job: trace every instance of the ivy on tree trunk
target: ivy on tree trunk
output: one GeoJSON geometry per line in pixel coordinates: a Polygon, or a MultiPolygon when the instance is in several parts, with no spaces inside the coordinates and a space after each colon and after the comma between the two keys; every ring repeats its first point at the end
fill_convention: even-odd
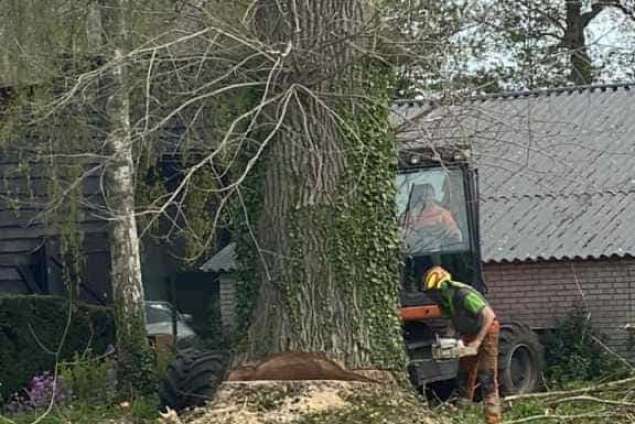
{"type": "Polygon", "coordinates": [[[242,227],[242,249],[243,277],[239,287],[240,311],[251,318],[244,347],[248,357],[254,358],[279,351],[321,351],[341,360],[351,367],[400,368],[403,364],[404,354],[396,309],[399,283],[398,266],[398,235],[394,207],[396,155],[387,120],[389,69],[377,69],[362,53],[368,3],[360,0],[284,1],[262,0],[257,3],[255,15],[257,30],[263,42],[282,54],[280,70],[271,82],[272,95],[281,94],[281,102],[266,111],[267,120],[260,123],[260,130],[267,135],[273,133],[250,187],[245,194],[248,215],[242,227]]]}

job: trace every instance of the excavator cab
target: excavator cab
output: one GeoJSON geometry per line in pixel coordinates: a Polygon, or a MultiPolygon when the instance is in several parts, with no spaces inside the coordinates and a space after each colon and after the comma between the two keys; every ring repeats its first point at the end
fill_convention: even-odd
{"type": "MultiPolygon", "coordinates": [[[[469,160],[454,151],[441,158],[438,151],[420,152],[400,154],[400,166],[396,181],[397,189],[396,204],[401,235],[402,273],[400,298],[404,337],[409,357],[409,372],[412,383],[420,389],[431,388],[439,395],[438,388],[444,393],[448,390],[458,373],[458,359],[433,359],[432,347],[437,337],[452,336],[451,329],[447,320],[442,320],[440,310],[423,291],[422,279],[428,269],[438,264],[449,271],[455,280],[468,284],[486,295],[487,289],[482,273],[479,220],[478,173],[472,168],[469,160]]],[[[529,327],[521,323],[503,323],[499,344],[499,374],[501,393],[508,394],[529,392],[538,388],[542,367],[542,348],[536,336],[529,327]]]]}
{"type": "Polygon", "coordinates": [[[437,165],[407,168],[397,175],[397,210],[401,234],[401,252],[404,259],[404,277],[402,281],[402,292],[406,296],[419,293],[421,289],[421,281],[425,271],[435,265],[443,266],[458,280],[471,285],[483,293],[487,291],[482,276],[478,220],[478,198],[477,175],[466,163],[449,166],[437,165]]]}

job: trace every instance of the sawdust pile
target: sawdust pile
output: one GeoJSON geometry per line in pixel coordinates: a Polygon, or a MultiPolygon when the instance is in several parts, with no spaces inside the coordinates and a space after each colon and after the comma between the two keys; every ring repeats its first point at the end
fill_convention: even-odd
{"type": "Polygon", "coordinates": [[[281,423],[300,424],[347,423],[384,424],[410,424],[414,422],[424,424],[444,424],[448,422],[440,418],[435,418],[420,399],[395,385],[388,385],[359,382],[331,381],[256,381],[252,382],[224,382],[214,400],[206,407],[187,412],[178,417],[172,412],[161,420],[166,424],[273,424],[281,423]]]}

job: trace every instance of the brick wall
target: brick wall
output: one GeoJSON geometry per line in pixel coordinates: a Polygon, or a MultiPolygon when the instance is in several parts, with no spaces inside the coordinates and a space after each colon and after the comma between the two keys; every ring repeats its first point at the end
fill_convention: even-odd
{"type": "Polygon", "coordinates": [[[224,273],[219,276],[219,293],[220,297],[221,319],[223,329],[223,333],[227,336],[230,336],[236,324],[235,319],[235,278],[233,274],[224,273]]]}
{"type": "Polygon", "coordinates": [[[535,328],[549,328],[575,304],[586,305],[591,314],[594,326],[608,336],[608,345],[634,360],[635,354],[629,344],[629,333],[623,328],[626,323],[635,324],[635,259],[607,259],[599,260],[548,261],[515,263],[489,263],[484,265],[485,279],[489,288],[488,298],[503,321],[508,320],[523,321],[535,328]]]}

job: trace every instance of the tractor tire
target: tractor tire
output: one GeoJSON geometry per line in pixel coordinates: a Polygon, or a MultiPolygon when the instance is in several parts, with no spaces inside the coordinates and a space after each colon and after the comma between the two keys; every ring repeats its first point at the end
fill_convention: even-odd
{"type": "Polygon", "coordinates": [[[502,396],[509,395],[530,393],[538,390],[541,386],[544,363],[544,349],[537,336],[527,325],[516,322],[501,325],[499,340],[498,370],[499,388],[502,396]]]}
{"type": "Polygon", "coordinates": [[[159,391],[162,408],[168,407],[177,411],[201,405],[213,397],[218,387],[225,377],[228,361],[226,355],[216,352],[187,349],[179,352],[168,368],[166,374],[159,391]]]}

